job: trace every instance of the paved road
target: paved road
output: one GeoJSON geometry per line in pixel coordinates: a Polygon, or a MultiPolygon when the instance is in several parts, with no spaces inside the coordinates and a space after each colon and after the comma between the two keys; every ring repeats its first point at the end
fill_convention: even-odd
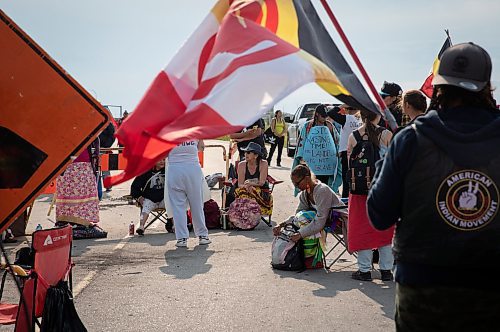
{"type": "MultiPolygon", "coordinates": [[[[74,241],[73,251],[75,263],[74,276],[74,290],[77,309],[89,331],[190,331],[194,330],[219,331],[297,331],[307,329],[321,331],[393,331],[394,299],[394,283],[384,283],[377,279],[372,282],[361,282],[350,279],[350,274],[356,270],[355,259],[348,255],[328,272],[317,270],[300,273],[271,270],[270,264],[271,230],[264,223],[251,232],[210,230],[211,246],[198,246],[194,237],[190,239],[188,249],[176,248],[174,234],[166,234],[162,224],[154,224],[143,237],[127,237],[129,221],[138,219],[138,209],[118,198],[129,193],[130,182],[117,186],[101,203],[101,223],[109,233],[108,239],[74,241]]],[[[282,168],[270,167],[270,174],[286,182],[276,187],[274,195],[275,205],[273,219],[279,222],[293,212],[296,206],[289,177],[291,159],[285,157],[282,168]]],[[[40,197],[36,202],[28,229],[32,231],[38,222],[48,228],[56,216],[46,216],[51,197],[40,197]]],[[[205,151],[205,174],[225,171],[221,150],[212,148],[205,151]]],[[[220,202],[220,191],[212,191],[212,197],[220,202]]],[[[227,144],[227,142],[211,141],[207,144],[227,144]]],[[[11,252],[16,246],[10,244],[11,252]]]]}

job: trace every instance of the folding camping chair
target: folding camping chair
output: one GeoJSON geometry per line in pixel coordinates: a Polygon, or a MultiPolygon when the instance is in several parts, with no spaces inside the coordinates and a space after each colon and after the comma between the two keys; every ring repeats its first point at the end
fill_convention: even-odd
{"type": "MultiPolygon", "coordinates": [[[[333,236],[335,243],[328,251],[323,253],[323,261],[325,269],[330,269],[334,264],[340,260],[342,256],[346,253],[348,249],[347,242],[347,220],[341,217],[339,210],[342,210],[348,208],[348,200],[343,198],[342,201],[344,205],[332,207],[330,213],[330,217],[326,224],[324,228],[326,235],[330,234],[333,236]],[[327,257],[340,246],[341,251],[335,255],[333,255],[334,257],[330,264],[327,263],[327,257]]],[[[356,253],[352,253],[353,256],[357,257],[356,253]]]]}
{"type": "MultiPolygon", "coordinates": [[[[167,224],[169,218],[164,208],[158,208],[151,211],[149,215],[153,218],[145,224],[145,230],[157,220],[161,221],[164,225],[166,230],[168,231],[172,228],[167,224]]],[[[134,205],[138,206],[141,210],[142,212],[142,208],[141,204],[130,195],[126,195],[121,198],[128,201],[130,205],[134,205]]]]}
{"type": "Polygon", "coordinates": [[[42,316],[44,308],[46,294],[49,287],[57,285],[59,281],[63,280],[69,282],[69,288],[72,289],[72,274],[71,272],[73,264],[71,258],[72,236],[72,227],[68,225],[67,227],[35,231],[32,237],[32,241],[33,263],[31,267],[12,265],[5,270],[2,280],[0,291],[0,325],[6,325],[15,324],[15,332],[35,331],[35,325],[42,326],[37,318],[42,316]],[[21,280],[22,290],[22,294],[18,304],[6,303],[1,303],[1,298],[4,288],[6,276],[9,272],[14,274],[17,279],[21,280]]]}
{"type": "MultiPolygon", "coordinates": [[[[223,196],[232,190],[228,188],[233,188],[237,186],[238,179],[236,173],[230,177],[228,170],[228,176],[229,178],[223,182],[224,189],[223,187],[223,196]]],[[[269,188],[265,189],[261,189],[263,193],[267,193],[271,196],[273,192],[275,186],[284,182],[281,180],[277,180],[272,177],[269,173],[266,179],[269,188]]],[[[267,215],[267,219],[265,218],[266,216],[261,216],[261,220],[270,227],[272,227],[272,215],[267,215]]],[[[226,198],[223,198],[223,209],[227,207],[226,198]]],[[[237,169],[239,161],[236,161],[233,169],[234,171],[237,169]]]]}

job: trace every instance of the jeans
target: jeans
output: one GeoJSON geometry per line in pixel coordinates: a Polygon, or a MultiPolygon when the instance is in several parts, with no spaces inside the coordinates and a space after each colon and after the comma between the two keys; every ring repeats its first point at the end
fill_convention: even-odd
{"type": "MultiPolygon", "coordinates": [[[[382,247],[378,248],[379,254],[379,268],[382,270],[390,270],[393,268],[394,258],[392,251],[392,245],[387,245],[382,247]]],[[[361,272],[366,272],[371,271],[372,265],[373,252],[371,248],[368,250],[362,250],[358,251],[358,255],[357,259],[358,267],[361,272]]]]}

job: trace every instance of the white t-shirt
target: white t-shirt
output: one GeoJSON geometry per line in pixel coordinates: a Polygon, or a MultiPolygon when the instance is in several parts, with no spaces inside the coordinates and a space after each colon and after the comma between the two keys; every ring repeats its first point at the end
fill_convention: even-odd
{"type": "Polygon", "coordinates": [[[188,141],[180,144],[171,151],[168,156],[168,164],[179,163],[199,163],[198,154],[198,140],[191,140],[193,141],[188,141]]]}
{"type": "Polygon", "coordinates": [[[339,152],[347,151],[348,139],[350,134],[355,130],[362,126],[362,122],[361,118],[359,118],[353,115],[347,114],[346,117],[346,121],[340,133],[339,152]]]}

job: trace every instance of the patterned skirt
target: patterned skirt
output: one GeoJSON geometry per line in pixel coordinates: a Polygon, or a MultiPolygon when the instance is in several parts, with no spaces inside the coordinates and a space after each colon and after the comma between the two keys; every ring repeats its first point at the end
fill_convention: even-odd
{"type": "Polygon", "coordinates": [[[74,223],[87,226],[99,222],[99,205],[97,189],[97,182],[93,172],[90,162],[76,162],[69,165],[63,175],[59,176],[57,180],[56,207],[56,221],[74,223]]]}
{"type": "Polygon", "coordinates": [[[260,205],[261,215],[272,215],[273,201],[272,196],[268,193],[264,192],[258,187],[253,187],[253,192],[248,191],[244,188],[236,188],[235,193],[236,198],[246,198],[254,200],[260,205]]]}

